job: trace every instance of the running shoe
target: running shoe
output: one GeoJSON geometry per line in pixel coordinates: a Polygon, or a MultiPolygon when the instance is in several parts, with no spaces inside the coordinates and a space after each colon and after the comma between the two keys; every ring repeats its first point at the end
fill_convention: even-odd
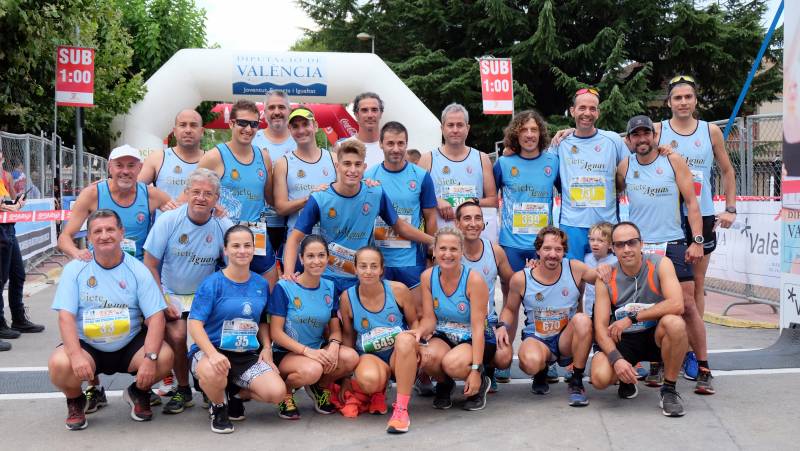
{"type": "Polygon", "coordinates": [[[573,364],[569,364],[565,369],[564,381],[565,383],[571,380],[573,375],[573,364]]]}
{"type": "Polygon", "coordinates": [[[664,371],[663,366],[661,362],[650,362],[650,367],[648,375],[645,378],[645,384],[649,387],[659,387],[663,385],[664,377],[664,371]]]}
{"type": "MultiPolygon", "coordinates": [[[[149,394],[150,406],[154,406],[161,405],[162,403],[161,397],[155,392],[150,390],[149,394]]],[[[171,393],[170,396],[172,396],[171,393]]]]}
{"type": "Polygon", "coordinates": [[[139,390],[136,386],[136,382],[133,382],[123,393],[123,398],[131,407],[130,415],[133,420],[138,421],[151,421],[153,416],[151,408],[149,393],[139,390]]]}
{"type": "Polygon", "coordinates": [[[456,382],[449,378],[443,382],[437,382],[435,392],[435,396],[433,402],[433,407],[437,409],[445,410],[452,407],[452,402],[451,397],[452,393],[455,388],[455,383],[456,382]]]}
{"type": "Polygon", "coordinates": [[[648,376],[649,372],[645,369],[641,363],[642,362],[640,362],[635,365],[634,370],[636,371],[637,375],[637,380],[643,380],[648,376]]]}
{"type": "Polygon", "coordinates": [[[548,367],[546,377],[547,375],[547,382],[550,383],[558,383],[559,381],[559,377],[557,369],[557,365],[558,364],[554,363],[548,367]]]}
{"type": "Polygon", "coordinates": [[[495,373],[490,379],[490,387],[488,393],[493,394],[498,392],[498,383],[496,375],[496,370],[495,373]]]}
{"type": "Polygon", "coordinates": [[[304,386],[306,392],[314,403],[314,407],[315,411],[321,414],[331,414],[336,411],[336,407],[332,404],[330,391],[321,387],[317,384],[304,386]]]}
{"type": "Polygon", "coordinates": [[[187,387],[178,387],[175,392],[167,403],[163,408],[163,413],[168,414],[177,414],[183,412],[186,407],[192,407],[194,404],[192,398],[192,393],[191,388],[187,387]]]}
{"type": "Polygon", "coordinates": [[[388,408],[386,404],[386,393],[383,391],[371,394],[368,411],[372,414],[383,415],[388,412],[388,408]]]}
{"type": "Polygon", "coordinates": [[[177,387],[177,382],[172,373],[171,373],[163,379],[159,384],[158,388],[153,388],[152,391],[157,394],[161,397],[171,397],[174,393],[177,387]]]}
{"type": "Polygon", "coordinates": [[[279,414],[278,412],[279,417],[284,419],[291,420],[296,420],[300,419],[300,413],[297,407],[296,402],[294,398],[294,393],[285,395],[284,400],[279,403],[279,414]]]}
{"type": "Polygon", "coordinates": [[[246,420],[244,403],[242,399],[234,396],[230,396],[228,400],[228,416],[231,421],[241,421],[246,420]]]}
{"type": "Polygon", "coordinates": [[[100,407],[105,407],[108,403],[104,388],[101,386],[97,387],[93,385],[89,385],[84,393],[86,401],[85,413],[90,414],[96,412],[100,407]]]}
{"type": "Polygon", "coordinates": [[[683,364],[683,376],[685,379],[695,381],[697,379],[699,368],[698,362],[695,353],[689,350],[686,355],[683,364]]]}
{"type": "Polygon", "coordinates": [[[435,389],[433,384],[429,376],[423,372],[419,372],[414,385],[414,389],[417,394],[422,397],[430,397],[435,395],[435,389]]]}
{"type": "Polygon", "coordinates": [[[635,398],[638,394],[638,389],[637,384],[630,384],[619,381],[618,396],[623,399],[631,399],[635,398]]]}
{"type": "Polygon", "coordinates": [[[387,424],[387,432],[393,434],[405,433],[409,430],[410,424],[410,420],[407,409],[401,407],[394,403],[393,406],[393,413],[387,424]]]}
{"type": "Polygon", "coordinates": [[[549,393],[550,389],[547,374],[547,370],[543,370],[535,374],[532,378],[532,382],[531,389],[532,393],[539,395],[544,395],[549,393]]]}
{"type": "Polygon", "coordinates": [[[87,400],[85,394],[82,394],[75,398],[71,399],[67,399],[68,415],[65,425],[68,430],[81,430],[86,428],[88,424],[85,413],[85,409],[87,404],[87,400]]]}
{"type": "Polygon", "coordinates": [[[711,382],[713,378],[710,370],[704,367],[700,367],[695,388],[695,394],[711,395],[715,393],[714,389],[711,382]]]}
{"type": "Polygon", "coordinates": [[[583,385],[580,381],[575,381],[571,379],[568,383],[568,393],[569,405],[575,407],[583,407],[588,405],[589,401],[586,395],[585,389],[583,385]]]}
{"type": "Polygon", "coordinates": [[[509,383],[510,381],[510,367],[506,369],[496,369],[495,372],[495,379],[497,383],[509,383]]]}
{"type": "Polygon", "coordinates": [[[465,410],[472,411],[483,410],[486,405],[486,397],[491,384],[490,377],[483,373],[481,375],[481,384],[478,391],[475,395],[469,396],[465,401],[463,408],[465,410]]]}
{"type": "Polygon", "coordinates": [[[226,404],[222,404],[217,406],[212,405],[209,409],[209,414],[211,422],[211,431],[217,433],[222,434],[226,434],[234,432],[234,426],[229,418],[228,407],[226,404]]]}
{"type": "Polygon", "coordinates": [[[679,417],[684,415],[685,413],[682,403],[682,399],[676,390],[672,387],[662,386],[660,390],[660,402],[659,404],[662,409],[663,415],[670,417],[679,417]]]}

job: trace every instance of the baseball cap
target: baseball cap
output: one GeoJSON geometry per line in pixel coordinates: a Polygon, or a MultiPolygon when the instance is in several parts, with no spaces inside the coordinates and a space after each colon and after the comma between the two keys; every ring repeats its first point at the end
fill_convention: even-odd
{"type": "Polygon", "coordinates": [[[293,118],[297,117],[301,117],[306,119],[312,121],[314,120],[314,116],[313,112],[309,109],[305,107],[296,107],[290,114],[288,118],[288,122],[291,122],[293,118]]]}
{"type": "Polygon", "coordinates": [[[118,158],[125,157],[133,157],[142,162],[142,158],[139,150],[125,143],[124,145],[114,148],[111,152],[108,159],[110,161],[118,158]]]}
{"type": "Polygon", "coordinates": [[[651,131],[654,131],[654,127],[652,121],[648,116],[643,115],[635,116],[628,121],[627,128],[627,133],[630,134],[635,130],[639,128],[645,128],[651,131]]]}

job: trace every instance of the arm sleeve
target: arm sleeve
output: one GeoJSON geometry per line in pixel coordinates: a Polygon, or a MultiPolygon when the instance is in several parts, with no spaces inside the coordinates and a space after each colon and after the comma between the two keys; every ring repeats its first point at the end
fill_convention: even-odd
{"type": "Polygon", "coordinates": [[[338,313],[340,306],[340,299],[338,296],[333,296],[335,290],[334,291],[333,286],[331,286],[329,290],[331,294],[333,297],[333,301],[331,309],[331,318],[335,318],[338,317],[338,313]]]}
{"type": "Polygon", "coordinates": [[[313,229],[314,225],[318,223],[320,219],[320,209],[315,194],[317,193],[312,193],[303,209],[300,213],[298,218],[295,224],[294,229],[298,230],[307,235],[311,234],[313,229]]]}
{"type": "Polygon", "coordinates": [[[614,134],[612,139],[616,148],[617,156],[617,166],[623,160],[627,158],[631,153],[620,137],[614,134]]]}
{"type": "Polygon", "coordinates": [[[429,173],[425,172],[423,176],[421,191],[421,208],[425,209],[428,208],[435,208],[437,205],[437,200],[435,192],[435,188],[431,177],[429,173]]]}
{"type": "Polygon", "coordinates": [[[152,275],[143,264],[136,265],[137,271],[137,295],[140,309],[146,319],[167,307],[163,296],[152,275]]]}
{"type": "Polygon", "coordinates": [[[79,296],[80,296],[77,278],[79,272],[75,270],[79,265],[68,264],[61,275],[51,308],[54,310],[62,310],[77,314],[79,303],[79,296]]]}
{"type": "Polygon", "coordinates": [[[189,319],[199,320],[205,323],[208,320],[214,300],[217,297],[215,292],[214,273],[201,282],[196,291],[192,304],[189,319]]]}
{"type": "Polygon", "coordinates": [[[267,310],[268,314],[275,316],[286,317],[288,312],[288,296],[283,286],[279,284],[277,284],[274,289],[271,296],[269,298],[267,310]]]}
{"type": "Polygon", "coordinates": [[[499,192],[502,185],[502,169],[500,163],[500,159],[498,159],[495,163],[493,167],[493,173],[496,186],[499,192]]]}
{"type": "Polygon", "coordinates": [[[384,191],[382,189],[381,194],[379,213],[380,217],[384,220],[387,225],[393,226],[397,223],[398,217],[396,212],[391,201],[384,191]]]}
{"type": "Polygon", "coordinates": [[[143,247],[148,253],[160,261],[163,261],[163,257],[167,246],[167,242],[169,234],[168,231],[172,228],[170,226],[172,215],[161,214],[156,220],[147,237],[143,247]]]}

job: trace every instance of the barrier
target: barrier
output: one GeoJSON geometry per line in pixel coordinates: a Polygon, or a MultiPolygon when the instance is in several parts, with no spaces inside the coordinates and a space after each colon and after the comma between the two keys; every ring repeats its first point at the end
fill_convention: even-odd
{"type": "Polygon", "coordinates": [[[56,247],[57,237],[54,219],[49,219],[55,216],[62,217],[69,213],[62,210],[55,210],[55,199],[50,198],[46,199],[32,199],[27,201],[22,211],[10,213],[5,211],[0,217],[6,222],[17,222],[15,229],[23,261],[28,261],[56,247]],[[21,221],[26,218],[31,218],[28,222],[21,221]],[[54,211],[59,213],[53,215],[54,211]],[[6,219],[14,219],[6,221],[6,219]]]}

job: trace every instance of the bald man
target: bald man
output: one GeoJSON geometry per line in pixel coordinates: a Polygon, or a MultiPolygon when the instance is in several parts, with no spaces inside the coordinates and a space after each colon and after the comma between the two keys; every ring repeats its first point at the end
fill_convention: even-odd
{"type": "Polygon", "coordinates": [[[173,199],[177,199],[184,190],[188,175],[196,169],[204,151],[199,147],[204,132],[201,116],[193,109],[184,109],[176,115],[173,131],[176,141],[175,147],[155,151],[149,154],[144,162],[142,169],[138,177],[138,181],[147,184],[151,184],[165,192],[173,199]]]}

